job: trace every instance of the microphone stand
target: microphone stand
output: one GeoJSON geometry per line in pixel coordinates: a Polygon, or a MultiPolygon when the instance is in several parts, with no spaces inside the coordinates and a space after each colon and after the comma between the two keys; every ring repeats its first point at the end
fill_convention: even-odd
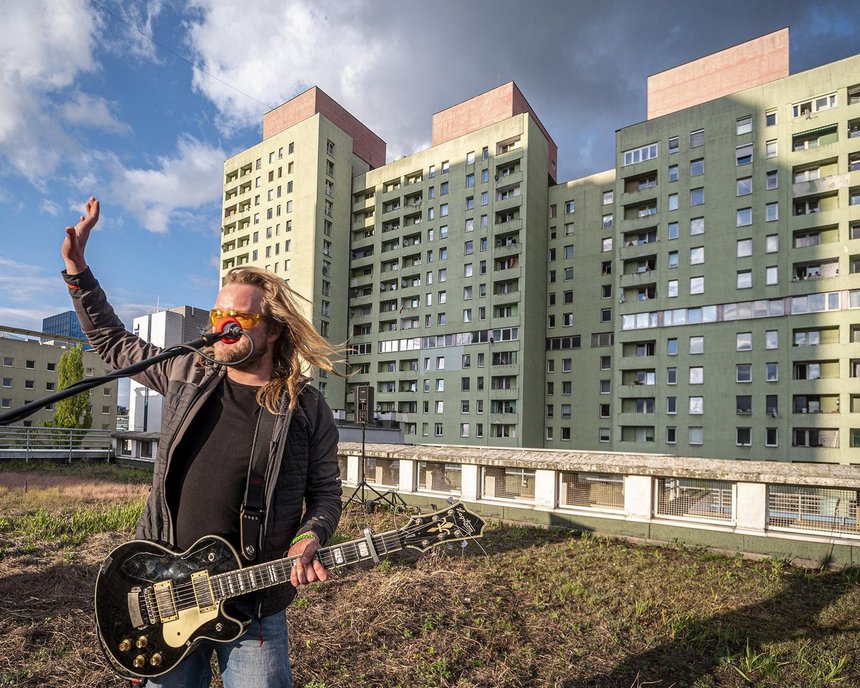
{"type": "Polygon", "coordinates": [[[197,350],[213,344],[223,338],[236,337],[236,330],[228,329],[223,332],[207,333],[196,339],[170,347],[149,358],[102,376],[80,381],[60,391],[28,403],[23,406],[0,415],[0,426],[9,425],[15,422],[22,420],[47,405],[99,386],[107,382],[124,377],[130,377],[161,361],[175,357],[186,352],[190,349],[197,350]]]}

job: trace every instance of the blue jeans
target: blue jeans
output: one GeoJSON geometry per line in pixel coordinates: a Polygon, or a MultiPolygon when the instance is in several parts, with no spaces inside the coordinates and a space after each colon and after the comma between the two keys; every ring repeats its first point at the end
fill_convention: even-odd
{"type": "Polygon", "coordinates": [[[290,664],[286,615],[283,610],[259,620],[253,619],[247,631],[235,641],[228,644],[204,642],[171,671],[150,681],[147,685],[162,688],[208,688],[211,680],[210,658],[213,650],[217,656],[224,688],[293,688],[290,664]],[[261,646],[261,624],[263,641],[261,646]]]}

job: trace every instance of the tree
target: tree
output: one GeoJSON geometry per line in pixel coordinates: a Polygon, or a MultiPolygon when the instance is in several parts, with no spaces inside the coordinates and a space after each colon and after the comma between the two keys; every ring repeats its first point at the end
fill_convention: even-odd
{"type": "MultiPolygon", "coordinates": [[[[50,424],[52,427],[61,428],[90,429],[92,422],[91,406],[89,392],[85,391],[71,397],[56,402],[53,419],[50,424]]],[[[58,365],[58,379],[57,390],[63,390],[83,379],[83,350],[79,345],[70,349],[63,354],[58,365]]]]}

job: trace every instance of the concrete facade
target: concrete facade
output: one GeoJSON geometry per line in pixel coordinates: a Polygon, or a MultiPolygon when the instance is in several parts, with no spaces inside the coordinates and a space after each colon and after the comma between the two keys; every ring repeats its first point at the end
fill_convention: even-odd
{"type": "Polygon", "coordinates": [[[373,385],[380,419],[401,424],[406,442],[653,452],[730,459],[860,464],[860,389],[852,389],[860,367],[850,347],[860,336],[852,311],[860,305],[860,251],[852,242],[860,240],[860,147],[860,56],[789,76],[787,29],[649,78],[649,119],[617,130],[615,168],[577,180],[555,183],[556,146],[515,83],[506,84],[433,115],[431,148],[382,165],[358,155],[352,124],[333,109],[303,107],[268,130],[270,137],[226,162],[222,270],[247,262],[279,272],[314,304],[306,313],[331,341],[350,341],[350,380],[318,380],[340,418],[352,419],[355,385],[373,385]]]}
{"type": "MultiPolygon", "coordinates": [[[[85,341],[60,336],[9,328],[9,330],[0,330],[0,412],[6,412],[56,392],[58,379],[57,367],[62,356],[69,348],[78,344],[83,345],[85,341]]],[[[117,414],[117,382],[113,381],[89,391],[92,411],[92,429],[115,430],[117,414]]],[[[94,352],[84,350],[83,357],[85,378],[108,374],[110,370],[94,352]]],[[[55,405],[51,404],[17,424],[29,427],[42,425],[53,419],[55,405]]]]}

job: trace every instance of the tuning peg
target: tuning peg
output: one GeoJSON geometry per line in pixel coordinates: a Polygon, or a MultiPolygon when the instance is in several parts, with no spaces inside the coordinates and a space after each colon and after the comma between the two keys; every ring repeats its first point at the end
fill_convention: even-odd
{"type": "Polygon", "coordinates": [[[453,496],[449,496],[446,500],[448,505],[450,506],[455,504],[458,500],[454,497],[453,496]]]}

